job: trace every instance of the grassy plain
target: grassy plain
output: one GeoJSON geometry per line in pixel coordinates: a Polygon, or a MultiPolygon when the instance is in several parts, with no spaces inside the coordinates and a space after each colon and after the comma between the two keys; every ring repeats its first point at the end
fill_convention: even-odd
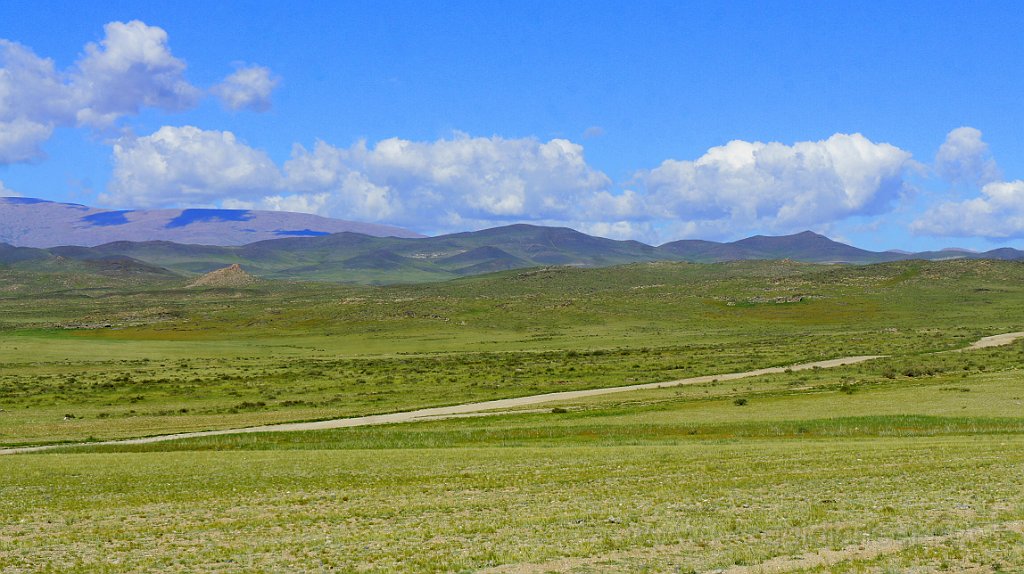
{"type": "Polygon", "coordinates": [[[984,335],[1020,329],[1024,276],[1019,263],[954,261],[937,263],[910,262],[860,267],[831,267],[782,262],[703,265],[653,263],[603,269],[550,269],[510,272],[438,284],[376,288],[268,282],[246,289],[188,289],[169,283],[102,286],[92,278],[7,279],[10,285],[31,285],[31,289],[9,289],[0,307],[0,446],[103,439],[376,413],[562,390],[650,382],[863,354],[909,355],[960,347],[984,335]]]}
{"type": "Polygon", "coordinates": [[[1024,330],[1024,264],[950,261],[835,267],[778,262],[709,265],[641,264],[609,269],[553,269],[509,272],[439,284],[374,288],[268,282],[245,289],[184,289],[173,283],[8,290],[0,300],[0,443],[6,446],[113,438],[365,414],[552,391],[658,381],[861,354],[886,354],[892,357],[851,366],[622,394],[547,405],[557,410],[330,431],[219,436],[144,445],[70,447],[63,452],[0,457],[0,569],[6,572],[273,571],[715,571],[752,571],[769,560],[798,572],[1012,571],[1024,568],[1024,343],[967,352],[949,352],[988,334],[1024,330]]]}

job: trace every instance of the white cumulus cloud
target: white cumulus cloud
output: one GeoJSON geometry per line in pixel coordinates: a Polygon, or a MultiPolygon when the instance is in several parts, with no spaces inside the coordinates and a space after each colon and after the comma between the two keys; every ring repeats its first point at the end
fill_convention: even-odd
{"type": "Polygon", "coordinates": [[[982,132],[975,128],[965,126],[950,131],[935,158],[935,168],[943,178],[951,183],[959,183],[973,185],[983,185],[1000,179],[1001,175],[997,165],[989,151],[988,144],[982,140],[982,132]]]}
{"type": "Polygon", "coordinates": [[[51,60],[40,58],[27,48],[14,42],[0,40],[0,164],[6,164],[32,161],[44,157],[40,145],[48,139],[57,125],[65,125],[73,122],[75,109],[72,94],[68,86],[56,71],[51,60]]]}
{"type": "Polygon", "coordinates": [[[233,110],[248,110],[258,112],[263,112],[269,110],[271,106],[271,94],[281,81],[273,76],[269,68],[261,66],[246,66],[240,68],[211,89],[212,93],[220,99],[225,106],[233,110]]]}
{"type": "Polygon", "coordinates": [[[89,125],[108,126],[122,116],[137,113],[142,106],[174,111],[189,108],[198,101],[201,92],[184,79],[186,64],[172,55],[167,43],[167,33],[162,29],[136,20],[129,22],[112,22],[104,25],[105,37],[98,43],[89,43],[71,75],[71,86],[80,105],[76,115],[80,124],[89,125]]]}
{"type": "Polygon", "coordinates": [[[201,130],[193,126],[175,127],[166,126],[149,136],[122,140],[114,146],[114,169],[107,193],[100,198],[110,204],[144,207],[165,207],[181,205],[218,205],[227,200],[258,200],[279,190],[282,184],[279,170],[266,153],[241,143],[231,132],[201,130]]]}
{"type": "MultiPolygon", "coordinates": [[[[86,127],[94,129],[107,129],[126,116],[136,115],[144,108],[178,111],[193,107],[204,93],[185,79],[186,63],[171,53],[166,30],[136,20],[128,22],[110,22],[104,26],[104,36],[100,41],[87,44],[78,60],[66,70],[57,70],[52,60],[38,56],[31,49],[15,42],[0,39],[0,165],[34,161],[45,157],[41,147],[58,127],[86,127]]],[[[278,80],[272,77],[268,69],[254,66],[240,69],[214,90],[231,108],[263,110],[269,107],[269,95],[278,80]]]]}
{"type": "Polygon", "coordinates": [[[119,205],[143,207],[191,205],[300,211],[341,218],[402,225],[424,231],[441,232],[527,221],[549,225],[568,225],[608,236],[657,240],[659,235],[715,237],[749,232],[783,232],[822,227],[851,216],[881,213],[904,190],[903,173],[912,164],[909,153],[887,144],[874,143],[859,135],[837,134],[823,141],[784,144],[735,141],[712,149],[694,161],[666,160],[660,167],[637,175],[638,189],[616,190],[607,175],[587,164],[582,145],[562,139],[478,137],[460,134],[430,142],[390,138],[371,145],[363,141],[342,148],[319,140],[311,149],[296,144],[289,160],[279,166],[263,151],[250,147],[230,133],[187,127],[164,127],[152,135],[121,140],[114,148],[114,174],[103,201],[119,205]]]}
{"type": "Polygon", "coordinates": [[[914,233],[926,235],[962,237],[981,237],[993,240],[1019,239],[1024,237],[1024,180],[1001,181],[1001,172],[982,138],[982,131],[972,127],[960,127],[949,132],[935,158],[935,170],[949,183],[981,187],[976,197],[960,201],[944,201],[928,209],[910,224],[910,228],[914,233]]]}
{"type": "Polygon", "coordinates": [[[291,158],[285,165],[287,185],[292,194],[287,196],[267,198],[271,205],[297,204],[304,198],[312,197],[318,213],[331,216],[372,221],[391,221],[402,209],[400,192],[375,182],[360,170],[360,158],[366,156],[365,144],[360,143],[350,148],[339,148],[318,140],[311,152],[296,144],[291,158]]]}
{"type": "Polygon", "coordinates": [[[32,161],[40,158],[45,155],[39,146],[52,135],[53,126],[48,124],[35,122],[27,118],[20,117],[5,121],[0,119],[0,164],[21,163],[32,161]]]}
{"type": "Polygon", "coordinates": [[[983,237],[993,239],[1024,238],[1024,179],[1006,182],[993,182],[982,186],[980,197],[960,202],[946,202],[929,209],[917,220],[912,223],[911,228],[914,232],[932,235],[966,237],[983,237]]]}
{"type": "Polygon", "coordinates": [[[835,134],[826,140],[802,142],[792,144],[735,141],[711,149],[704,155],[693,161],[666,160],[657,168],[639,173],[636,180],[645,187],[647,204],[652,217],[673,221],[677,229],[688,235],[724,235],[735,229],[758,229],[776,232],[789,232],[857,215],[875,214],[884,211],[904,190],[904,174],[911,162],[911,154],[889,144],[872,142],[860,134],[835,134]]]}
{"type": "Polygon", "coordinates": [[[150,136],[124,139],[114,146],[114,174],[103,201],[128,206],[213,205],[308,212],[343,218],[412,226],[421,229],[449,230],[473,221],[489,225],[513,221],[616,221],[620,232],[626,220],[642,212],[642,200],[633,191],[612,195],[609,177],[587,165],[580,145],[559,138],[544,142],[531,138],[515,139],[471,137],[463,134],[431,142],[419,142],[395,138],[384,140],[371,147],[364,142],[341,148],[319,141],[310,150],[296,144],[288,161],[280,168],[262,151],[248,146],[229,132],[165,126],[150,136]]]}
{"type": "Polygon", "coordinates": [[[285,165],[288,187],[295,193],[329,193],[328,214],[340,216],[362,215],[399,224],[436,225],[455,220],[509,221],[514,220],[567,219],[573,215],[598,192],[612,186],[608,176],[586,164],[582,146],[561,138],[543,142],[532,138],[514,139],[472,137],[458,133],[454,138],[427,142],[417,142],[395,138],[380,141],[372,148],[361,142],[347,148],[339,148],[319,141],[311,152],[298,145],[285,165]]]}

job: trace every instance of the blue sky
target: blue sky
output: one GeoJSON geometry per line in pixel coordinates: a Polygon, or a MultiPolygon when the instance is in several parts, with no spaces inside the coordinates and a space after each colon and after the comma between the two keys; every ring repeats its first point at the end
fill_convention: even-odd
{"type": "Polygon", "coordinates": [[[1024,138],[1024,12],[1016,2],[912,3],[731,2],[727,3],[636,2],[392,3],[290,2],[209,5],[205,2],[14,2],[0,6],[0,192],[115,208],[216,206],[307,211],[341,218],[394,224],[429,233],[475,229],[519,221],[568,226],[595,234],[657,243],[691,236],[720,240],[812,229],[869,249],[1024,246],[1024,138]]]}

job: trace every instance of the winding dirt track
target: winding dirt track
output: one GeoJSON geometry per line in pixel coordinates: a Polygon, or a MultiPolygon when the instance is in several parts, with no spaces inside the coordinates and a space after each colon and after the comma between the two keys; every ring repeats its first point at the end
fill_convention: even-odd
{"type": "Polygon", "coordinates": [[[985,337],[974,343],[964,350],[972,350],[1005,345],[1012,343],[1018,339],[1024,338],[1024,332],[1012,332],[1014,333],[1009,333],[985,337]]]}
{"type": "MultiPolygon", "coordinates": [[[[869,355],[848,357],[782,367],[772,367],[743,372],[701,376],[671,381],[624,386],[559,392],[497,400],[376,415],[309,422],[276,424],[250,427],[181,433],[139,438],[86,443],[61,444],[0,449],[0,455],[36,452],[71,446],[121,445],[144,444],[181,439],[231,434],[320,430],[442,419],[464,416],[480,416],[500,411],[556,401],[571,400],[609,394],[731,380],[784,372],[788,369],[794,371],[850,365],[878,358],[885,355],[869,355]]],[[[1024,336],[1024,332],[1016,332],[982,338],[964,350],[971,350],[1009,344],[1024,336]]]]}

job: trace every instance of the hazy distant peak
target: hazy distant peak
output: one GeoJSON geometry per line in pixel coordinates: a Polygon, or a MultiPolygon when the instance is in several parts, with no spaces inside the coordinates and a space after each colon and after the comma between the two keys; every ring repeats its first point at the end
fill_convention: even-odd
{"type": "Polygon", "coordinates": [[[376,237],[423,237],[417,233],[397,227],[328,218],[309,214],[279,211],[198,208],[147,210],[110,210],[30,198],[0,198],[0,242],[29,247],[51,247],[65,245],[93,246],[116,241],[146,241],[161,240],[184,244],[220,245],[224,246],[249,244],[257,241],[287,237],[315,237],[342,232],[353,232],[376,237]]]}

